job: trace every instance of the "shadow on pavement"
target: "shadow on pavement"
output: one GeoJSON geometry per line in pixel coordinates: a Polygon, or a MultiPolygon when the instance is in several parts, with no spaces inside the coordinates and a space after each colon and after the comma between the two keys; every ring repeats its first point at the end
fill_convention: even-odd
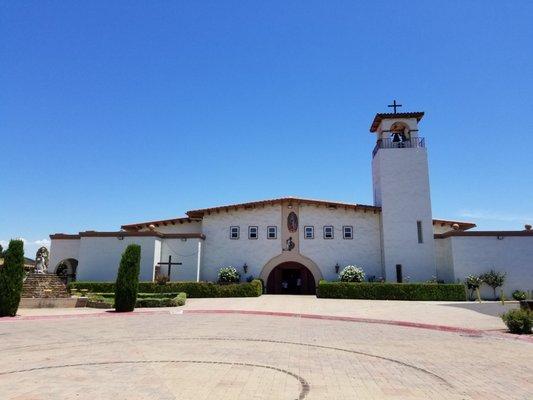
{"type": "Polygon", "coordinates": [[[467,302],[463,303],[441,304],[439,305],[443,306],[461,308],[471,310],[483,314],[498,317],[502,314],[512,309],[520,308],[518,302],[507,302],[504,306],[499,302],[478,303],[476,302],[467,302]]]}

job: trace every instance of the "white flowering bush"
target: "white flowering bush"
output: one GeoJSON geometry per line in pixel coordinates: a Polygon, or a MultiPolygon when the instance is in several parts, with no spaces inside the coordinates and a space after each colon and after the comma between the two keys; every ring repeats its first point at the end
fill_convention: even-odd
{"type": "Polygon", "coordinates": [[[219,269],[218,276],[218,282],[221,283],[238,283],[240,280],[240,275],[234,267],[228,266],[229,267],[224,267],[219,269]]]}
{"type": "Polygon", "coordinates": [[[365,274],[362,268],[358,266],[350,265],[345,267],[344,267],[342,271],[340,273],[340,280],[343,282],[363,282],[365,279],[365,274]]]}

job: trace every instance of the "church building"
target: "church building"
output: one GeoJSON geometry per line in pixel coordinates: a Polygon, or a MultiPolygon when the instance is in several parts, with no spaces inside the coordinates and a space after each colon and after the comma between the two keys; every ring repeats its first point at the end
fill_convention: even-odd
{"type": "Polygon", "coordinates": [[[337,280],[339,271],[346,265],[362,266],[368,280],[396,282],[423,282],[434,280],[445,282],[462,282],[469,274],[481,274],[492,269],[506,273],[505,293],[509,296],[513,290],[533,290],[533,232],[530,225],[518,231],[476,231],[474,223],[432,218],[427,151],[424,137],[420,135],[419,125],[424,112],[396,112],[392,113],[377,113],[369,129],[376,138],[376,145],[371,153],[374,201],[371,205],[291,197],[275,198],[187,211],[183,217],[170,219],[126,224],[119,230],[110,232],[87,231],[71,234],[58,233],[50,235],[51,243],[50,271],[71,280],[94,281],[115,281],[121,254],[129,243],[140,244],[142,249],[140,280],[152,281],[159,275],[167,275],[172,280],[201,281],[216,281],[220,267],[233,266],[238,270],[243,280],[252,277],[265,281],[267,293],[313,293],[319,280],[337,280]]]}

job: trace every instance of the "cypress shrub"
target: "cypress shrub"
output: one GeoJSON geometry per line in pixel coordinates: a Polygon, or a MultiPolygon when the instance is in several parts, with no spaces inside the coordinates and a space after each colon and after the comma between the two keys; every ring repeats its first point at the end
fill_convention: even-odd
{"type": "Polygon", "coordinates": [[[436,301],[466,301],[465,287],[461,284],[410,283],[372,283],[364,282],[360,283],[346,282],[334,282],[320,281],[317,290],[317,297],[324,298],[359,299],[388,300],[436,301]]]}
{"type": "Polygon", "coordinates": [[[8,249],[5,253],[4,265],[0,267],[0,317],[5,316],[15,316],[17,312],[20,303],[24,274],[24,253],[22,240],[11,240],[9,244],[8,249]]]}
{"type": "Polygon", "coordinates": [[[127,247],[122,256],[115,285],[115,310],[118,312],[126,312],[133,311],[136,303],[139,284],[141,248],[139,245],[132,244],[127,247]]]}

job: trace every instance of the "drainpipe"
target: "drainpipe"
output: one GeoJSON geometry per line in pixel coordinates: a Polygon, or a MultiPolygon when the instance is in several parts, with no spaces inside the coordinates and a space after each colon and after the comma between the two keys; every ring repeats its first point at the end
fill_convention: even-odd
{"type": "Polygon", "coordinates": [[[200,280],[200,275],[201,257],[201,247],[202,249],[201,243],[202,245],[201,239],[199,239],[198,244],[198,250],[197,255],[198,253],[197,260],[197,274],[196,281],[199,282],[200,280]]]}

